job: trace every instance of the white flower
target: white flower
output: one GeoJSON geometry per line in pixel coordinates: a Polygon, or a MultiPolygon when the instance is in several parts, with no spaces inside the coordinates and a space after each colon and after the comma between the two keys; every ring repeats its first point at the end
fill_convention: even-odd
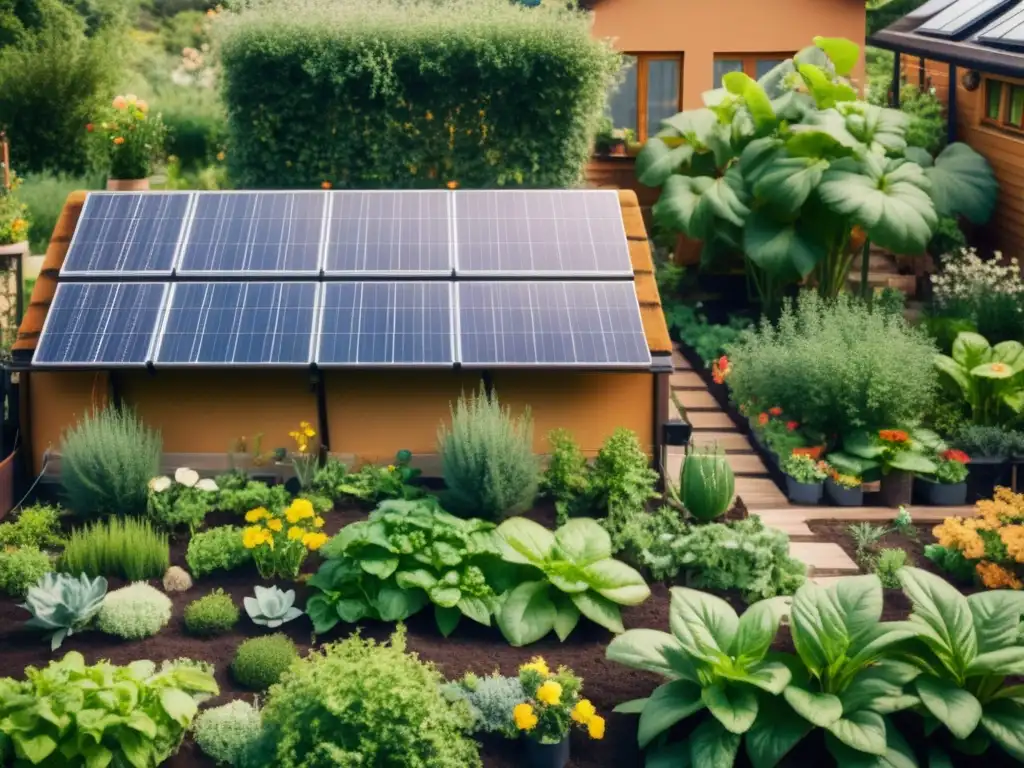
{"type": "Polygon", "coordinates": [[[171,479],[165,476],[161,476],[150,479],[148,486],[151,492],[160,493],[166,490],[170,487],[172,482],[171,479]]]}
{"type": "Polygon", "coordinates": [[[200,479],[199,473],[189,468],[182,467],[175,471],[175,481],[180,484],[190,488],[196,486],[200,479]]]}
{"type": "Polygon", "coordinates": [[[218,491],[218,487],[214,480],[206,478],[207,479],[201,479],[195,486],[196,489],[204,491],[213,492],[218,491]]]}

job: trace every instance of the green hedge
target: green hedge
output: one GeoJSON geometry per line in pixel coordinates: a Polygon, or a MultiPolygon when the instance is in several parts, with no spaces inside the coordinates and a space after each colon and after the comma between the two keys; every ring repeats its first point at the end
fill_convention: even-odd
{"type": "Polygon", "coordinates": [[[523,186],[564,188],[580,181],[608,89],[620,67],[620,57],[605,43],[592,39],[586,15],[551,5],[529,9],[500,0],[329,0],[273,3],[249,9],[222,22],[222,62],[230,132],[229,164],[234,183],[241,187],[311,187],[326,181],[339,188],[430,188],[456,181],[463,187],[523,186]]]}

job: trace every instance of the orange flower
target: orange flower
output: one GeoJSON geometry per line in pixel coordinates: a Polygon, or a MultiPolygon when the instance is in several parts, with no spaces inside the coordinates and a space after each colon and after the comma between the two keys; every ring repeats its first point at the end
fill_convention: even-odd
{"type": "Polygon", "coordinates": [[[812,446],[808,447],[802,447],[794,448],[791,455],[798,456],[806,456],[816,461],[820,459],[824,451],[824,446],[812,446]]]}
{"type": "Polygon", "coordinates": [[[451,190],[455,190],[459,187],[459,183],[456,181],[452,180],[452,181],[447,182],[447,188],[451,190]]]}
{"type": "Polygon", "coordinates": [[[87,132],[92,133],[94,129],[94,125],[91,123],[87,123],[85,127],[87,132]]]}
{"type": "Polygon", "coordinates": [[[896,443],[904,443],[909,440],[909,436],[907,432],[903,430],[880,430],[878,434],[880,439],[885,442],[896,443]]]}
{"type": "Polygon", "coordinates": [[[942,458],[948,461],[954,461],[962,464],[966,464],[970,462],[969,456],[963,451],[956,449],[948,449],[941,454],[942,458]]]}
{"type": "Polygon", "coordinates": [[[1002,567],[997,564],[986,561],[981,561],[976,566],[976,571],[985,586],[990,589],[995,589],[1006,587],[1016,590],[1024,589],[1024,583],[1012,572],[1002,567]]]}
{"type": "Polygon", "coordinates": [[[325,190],[328,190],[332,188],[332,184],[329,180],[324,180],[321,184],[321,188],[325,190]]]}
{"type": "Polygon", "coordinates": [[[767,425],[769,421],[769,417],[767,413],[763,412],[758,415],[758,421],[759,425],[763,426],[767,425]]]}
{"type": "Polygon", "coordinates": [[[120,145],[124,144],[125,140],[124,137],[118,136],[113,139],[113,143],[116,145],[120,145]]]}
{"type": "Polygon", "coordinates": [[[777,417],[782,415],[782,411],[781,407],[775,406],[768,410],[771,416],[777,417]]]}
{"type": "Polygon", "coordinates": [[[786,427],[788,431],[792,432],[799,428],[799,422],[791,420],[787,422],[786,427]]]}
{"type": "Polygon", "coordinates": [[[140,112],[145,113],[149,110],[148,104],[145,100],[139,99],[136,104],[136,106],[140,112]]]}
{"type": "Polygon", "coordinates": [[[716,384],[723,384],[731,369],[729,363],[727,356],[723,355],[712,365],[712,377],[716,384]]]}
{"type": "Polygon", "coordinates": [[[120,110],[126,108],[128,103],[124,96],[118,95],[112,102],[113,108],[120,110]]]}

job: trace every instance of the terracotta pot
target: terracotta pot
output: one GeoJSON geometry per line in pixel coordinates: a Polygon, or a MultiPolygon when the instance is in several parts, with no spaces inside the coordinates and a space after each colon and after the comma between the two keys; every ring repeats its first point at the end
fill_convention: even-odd
{"type": "Polygon", "coordinates": [[[914,476],[910,472],[893,469],[887,475],[883,475],[880,486],[880,500],[883,506],[891,508],[897,508],[902,505],[910,505],[912,498],[913,482],[914,476]]]}
{"type": "Polygon", "coordinates": [[[116,179],[108,178],[106,185],[107,191],[147,191],[151,188],[149,178],[135,179],[116,179]]]}

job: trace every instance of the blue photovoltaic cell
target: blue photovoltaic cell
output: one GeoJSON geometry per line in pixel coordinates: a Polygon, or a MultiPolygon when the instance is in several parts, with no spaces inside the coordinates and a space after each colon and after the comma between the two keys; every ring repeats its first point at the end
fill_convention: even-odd
{"type": "Polygon", "coordinates": [[[406,191],[400,192],[340,191],[331,193],[331,207],[325,261],[325,272],[329,274],[369,273],[374,274],[443,274],[452,272],[449,193],[442,191],[406,191]]]}
{"type": "Polygon", "coordinates": [[[195,274],[236,274],[244,272],[260,274],[317,274],[320,268],[320,248],[327,196],[323,192],[206,192],[197,194],[192,220],[187,231],[179,272],[195,274]]]}
{"type": "Polygon", "coordinates": [[[1024,47],[1024,7],[1018,7],[995,21],[978,35],[977,40],[983,44],[1019,50],[1024,47]]]}
{"type": "Polygon", "coordinates": [[[177,283],[173,289],[155,362],[159,365],[285,365],[310,363],[318,284],[310,282],[224,282],[220,283],[177,283]]]}
{"type": "Polygon", "coordinates": [[[123,283],[59,283],[47,316],[38,346],[32,362],[37,365],[49,364],[125,366],[146,364],[152,339],[161,313],[167,283],[123,283]]]}
{"type": "Polygon", "coordinates": [[[632,276],[632,270],[617,193],[605,190],[476,190],[457,192],[455,199],[456,258],[457,274],[521,274],[525,276],[542,274],[613,275],[632,276]]]}
{"type": "Polygon", "coordinates": [[[88,196],[61,271],[62,275],[85,274],[95,275],[134,274],[171,274],[177,246],[182,233],[190,198],[190,194],[148,193],[114,193],[92,192],[88,196]]]}
{"type": "Polygon", "coordinates": [[[957,0],[918,26],[917,32],[943,37],[957,37],[972,27],[984,21],[997,11],[1017,0],[957,0]]]}
{"type": "Polygon", "coordinates": [[[324,285],[323,304],[317,363],[323,366],[359,365],[366,366],[395,364],[410,365],[452,365],[451,284],[447,282],[366,282],[331,282],[324,285]]]}
{"type": "Polygon", "coordinates": [[[535,282],[507,281],[483,281],[458,283],[461,353],[463,365],[515,365],[640,367],[649,366],[651,360],[641,321],[634,285],[631,281],[535,282]]]}

